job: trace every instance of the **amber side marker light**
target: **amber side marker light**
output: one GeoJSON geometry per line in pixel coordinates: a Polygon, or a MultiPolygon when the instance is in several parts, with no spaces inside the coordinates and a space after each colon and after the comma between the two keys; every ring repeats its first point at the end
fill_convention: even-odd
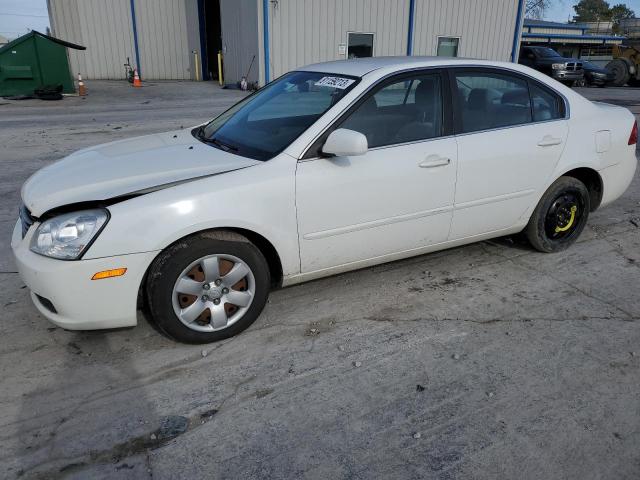
{"type": "Polygon", "coordinates": [[[125,274],[127,270],[126,268],[119,268],[98,272],[92,276],[91,280],[96,280],[121,276],[125,274]]]}

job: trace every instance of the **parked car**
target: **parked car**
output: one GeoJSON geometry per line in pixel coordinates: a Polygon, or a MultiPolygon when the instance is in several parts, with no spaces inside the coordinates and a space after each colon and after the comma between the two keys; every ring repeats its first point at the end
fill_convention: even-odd
{"type": "Polygon", "coordinates": [[[584,75],[583,66],[583,62],[577,59],[562,57],[558,52],[548,47],[530,46],[520,48],[519,63],[539,71],[570,87],[574,82],[582,80],[584,75]]]}
{"type": "Polygon", "coordinates": [[[589,86],[594,85],[600,87],[604,87],[612,84],[615,80],[615,74],[606,68],[600,67],[593,63],[583,60],[584,79],[575,83],[579,86],[589,86]]]}
{"type": "Polygon", "coordinates": [[[637,123],[628,109],[592,102],[538,72],[517,64],[474,60],[409,57],[383,57],[315,64],[285,74],[209,122],[192,129],[128,139],[84,149],[36,172],[22,187],[20,217],[13,232],[12,247],[20,274],[41,314],[66,330],[135,326],[138,298],[162,331],[184,342],[209,342],[235,335],[254,322],[264,307],[270,289],[473,242],[523,231],[533,246],[543,252],[559,252],[576,242],[591,212],[614,201],[628,188],[636,168],[637,123]]]}

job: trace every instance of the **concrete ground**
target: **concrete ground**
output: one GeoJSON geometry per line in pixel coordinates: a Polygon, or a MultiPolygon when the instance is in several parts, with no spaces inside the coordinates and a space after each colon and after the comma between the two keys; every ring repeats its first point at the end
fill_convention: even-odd
{"type": "MultiPolygon", "coordinates": [[[[579,243],[565,253],[545,256],[516,239],[499,239],[375,267],[274,292],[263,314],[253,326],[237,337],[205,347],[177,344],[158,334],[142,316],[137,328],[102,332],[68,332],[55,327],[38,314],[16,272],[9,250],[9,237],[17,216],[20,184],[35,170],[82,147],[130,136],[190,126],[215,115],[242,95],[203,83],[156,83],[137,90],[122,82],[88,82],[89,96],[56,102],[0,100],[0,263],[0,302],[0,478],[190,478],[310,478],[565,479],[640,479],[640,173],[621,200],[593,214],[579,243]]],[[[582,89],[585,96],[626,105],[640,115],[640,89],[582,89]]]]}

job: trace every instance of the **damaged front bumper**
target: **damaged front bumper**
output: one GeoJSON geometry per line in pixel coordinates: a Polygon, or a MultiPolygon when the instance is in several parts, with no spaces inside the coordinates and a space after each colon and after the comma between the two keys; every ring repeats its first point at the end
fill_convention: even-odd
{"type": "Polygon", "coordinates": [[[46,318],[60,327],[71,330],[89,330],[135,326],[137,322],[137,303],[138,291],[148,267],[158,252],[149,252],[85,260],[65,261],[42,256],[32,252],[29,248],[30,240],[37,227],[37,223],[30,227],[23,239],[21,222],[17,221],[13,232],[11,245],[20,276],[31,292],[31,297],[38,311],[46,318]],[[98,280],[91,280],[95,273],[116,268],[126,268],[127,272],[123,276],[98,280]]]}

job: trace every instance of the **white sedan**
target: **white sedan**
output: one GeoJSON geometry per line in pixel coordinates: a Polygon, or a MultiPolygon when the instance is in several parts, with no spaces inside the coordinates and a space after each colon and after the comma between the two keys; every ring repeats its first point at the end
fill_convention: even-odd
{"type": "Polygon", "coordinates": [[[20,218],[13,233],[12,246],[18,268],[40,313],[65,329],[93,329],[135,326],[138,308],[145,307],[161,330],[177,340],[196,343],[214,341],[234,335],[251,325],[259,315],[271,289],[485,239],[524,231],[534,248],[544,252],[557,252],[574,243],[585,226],[589,213],[619,197],[628,188],[636,168],[637,125],[634,116],[624,108],[591,102],[546,76],[522,65],[474,60],[409,57],[384,57],[314,64],[286,74],[246,98],[210,122],[195,128],[124,140],[81,150],[37,172],[23,185],[20,218]]]}

